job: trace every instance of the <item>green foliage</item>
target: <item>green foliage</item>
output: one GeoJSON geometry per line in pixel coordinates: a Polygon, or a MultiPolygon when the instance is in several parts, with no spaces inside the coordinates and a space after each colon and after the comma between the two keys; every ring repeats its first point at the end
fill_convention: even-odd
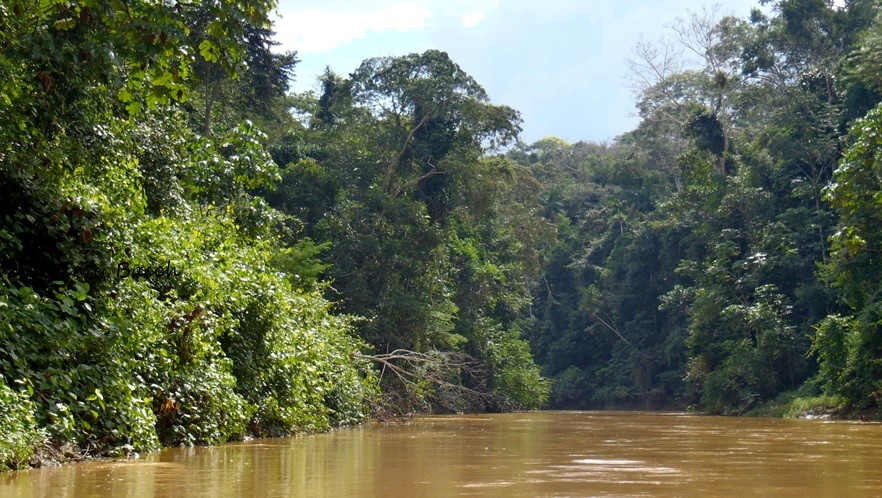
{"type": "MultiPolygon", "coordinates": [[[[347,337],[348,319],[331,316],[328,303],[317,294],[294,290],[285,275],[273,271],[273,243],[252,241],[248,247],[232,220],[197,220],[156,220],[138,229],[139,247],[152,248],[143,257],[148,260],[166,259],[188,267],[178,282],[167,281],[159,291],[191,303],[182,310],[172,330],[177,346],[177,365],[169,365],[171,376],[158,372],[162,378],[154,383],[164,387],[161,395],[153,395],[162,404],[181,401],[175,390],[187,385],[198,388],[194,394],[184,393],[196,402],[204,399],[219,403],[217,410],[221,430],[206,442],[242,436],[245,427],[257,434],[286,434],[296,430],[321,430],[335,423],[358,421],[364,416],[364,408],[371,389],[361,385],[365,369],[356,365],[352,357],[359,345],[347,337]],[[175,376],[190,364],[194,367],[190,375],[207,375],[198,384],[175,376]],[[209,397],[198,392],[211,386],[218,391],[209,397]]],[[[198,410],[205,419],[216,409],[206,405],[198,410]]],[[[173,416],[182,416],[187,413],[176,409],[173,416]]]]}
{"type": "Polygon", "coordinates": [[[677,263],[679,234],[668,232],[668,225],[651,222],[645,214],[654,210],[657,196],[669,189],[662,175],[627,162],[627,147],[621,145],[606,148],[589,144],[555,144],[556,151],[547,150],[549,144],[539,143],[526,153],[531,169],[546,190],[540,194],[546,203],[546,216],[558,228],[556,245],[546,252],[545,273],[542,284],[534,288],[534,307],[540,315],[532,341],[547,374],[555,377],[551,397],[553,407],[582,408],[613,406],[656,406],[682,390],[684,335],[676,327],[679,316],[659,311],[658,299],[674,282],[664,280],[677,263]]]}
{"type": "Polygon", "coordinates": [[[214,444],[255,434],[284,434],[361,421],[376,388],[371,373],[356,356],[363,345],[350,336],[350,318],[335,315],[322,294],[318,276],[325,267],[315,258],[323,247],[298,237],[299,223],[270,208],[256,192],[273,188],[281,176],[265,145],[267,138],[248,120],[204,138],[188,128],[183,110],[166,104],[185,100],[192,90],[195,46],[223,70],[234,73],[245,49],[243,35],[264,26],[270,3],[199,5],[51,3],[34,12],[25,4],[0,7],[5,94],[0,106],[0,259],[0,372],[2,376],[3,430],[10,436],[2,451],[2,465],[17,466],[27,460],[45,432],[51,444],[106,454],[156,449],[159,445],[214,444]],[[205,28],[196,42],[188,34],[196,25],[205,28]]]}
{"type": "Polygon", "coordinates": [[[819,388],[812,378],[798,389],[785,392],[774,399],[747,414],[751,416],[768,416],[788,418],[822,418],[837,417],[847,413],[847,409],[850,405],[846,397],[833,394],[820,394],[819,388]]]}
{"type": "Polygon", "coordinates": [[[156,438],[151,427],[155,421],[147,405],[143,390],[133,388],[131,381],[136,371],[128,356],[121,349],[128,345],[119,340],[124,333],[108,316],[92,324],[86,320],[92,313],[88,310],[97,303],[87,295],[88,287],[78,284],[69,290],[62,289],[51,297],[41,296],[28,287],[18,288],[7,283],[2,286],[3,314],[1,319],[3,354],[0,365],[8,379],[25,386],[35,406],[35,418],[54,440],[69,441],[84,445],[89,441],[107,447],[129,444],[140,449],[156,448],[156,438]]]}
{"type": "Polygon", "coordinates": [[[851,144],[833,177],[849,121],[879,101],[873,82],[876,2],[852,2],[840,10],[822,1],[775,1],[771,16],[756,11],[748,22],[732,18],[714,19],[710,11],[673,23],[673,41],[698,60],[677,60],[670,47],[638,46],[637,80],[645,82],[637,103],[642,120],[638,128],[593,155],[590,145],[544,140],[510,155],[530,167],[539,183],[545,218],[557,228],[557,241],[544,255],[543,284],[533,289],[538,321],[529,335],[544,372],[557,380],[551,396],[553,407],[654,406],[695,406],[716,413],[742,413],[816,378],[825,388],[824,396],[844,397],[851,406],[875,406],[880,392],[877,347],[879,270],[873,250],[880,245],[878,206],[878,111],[872,112],[852,129],[851,144]]]}
{"type": "Polygon", "coordinates": [[[796,418],[810,416],[827,416],[841,412],[848,402],[845,397],[833,395],[820,395],[815,397],[798,398],[794,399],[790,408],[784,416],[790,418],[796,418]]]}
{"type": "MultiPolygon", "coordinates": [[[[12,79],[11,86],[22,83],[36,92],[27,92],[20,86],[5,94],[14,99],[26,99],[28,94],[59,103],[67,103],[88,93],[91,85],[107,86],[129,112],[134,113],[173,101],[183,101],[188,97],[194,76],[193,68],[197,51],[231,73],[242,56],[246,25],[267,27],[274,2],[209,4],[181,4],[176,7],[170,4],[146,2],[111,3],[96,1],[71,3],[52,0],[38,6],[24,2],[14,2],[0,10],[0,20],[8,59],[25,62],[16,68],[35,78],[12,79]],[[190,34],[196,27],[194,23],[197,13],[211,20],[204,28],[210,37],[194,45],[190,34]]],[[[63,123],[71,110],[54,115],[56,123],[63,123]]]]}
{"type": "Polygon", "coordinates": [[[14,391],[3,381],[0,385],[0,433],[5,434],[0,444],[0,469],[19,469],[27,465],[30,459],[34,454],[45,442],[45,434],[38,428],[34,413],[34,407],[27,394],[14,391]]]}
{"type": "Polygon", "coordinates": [[[523,409],[536,409],[545,404],[550,394],[551,381],[542,377],[538,366],[533,363],[528,342],[521,338],[518,330],[502,330],[496,326],[483,331],[484,349],[484,356],[487,360],[487,365],[491,372],[491,389],[500,399],[500,407],[506,409],[516,408],[523,409]]]}
{"type": "MultiPolygon", "coordinates": [[[[115,230],[104,251],[123,246],[117,257],[105,253],[98,261],[158,266],[163,270],[145,279],[120,274],[118,264],[100,268],[97,284],[56,282],[53,292],[40,293],[7,281],[2,289],[3,305],[0,365],[6,376],[29,387],[37,419],[55,441],[69,441],[103,451],[152,449],[161,444],[210,444],[240,438],[248,432],[260,434],[286,434],[296,430],[321,430],[333,424],[360,422],[372,392],[370,372],[352,358],[360,346],[347,335],[349,320],[331,315],[329,305],[315,292],[297,291],[276,265],[296,272],[314,253],[308,244],[276,251],[277,239],[265,224],[242,227],[231,209],[199,206],[211,199],[192,194],[183,205],[187,217],[145,216],[129,210],[127,219],[107,203],[93,214],[115,230]],[[250,362],[241,345],[255,345],[254,354],[266,353],[259,363],[250,362]]],[[[199,164],[204,156],[182,156],[181,160],[199,164]]],[[[314,280],[304,280],[304,287],[318,288],[314,280]]]]}
{"type": "MultiPolygon", "coordinates": [[[[846,369],[848,365],[849,349],[847,345],[847,339],[853,326],[848,318],[837,315],[830,315],[819,324],[812,345],[812,351],[817,357],[819,368],[818,377],[824,384],[825,389],[832,391],[845,384],[846,369]]],[[[854,340],[849,342],[856,345],[854,340]]]]}
{"type": "Polygon", "coordinates": [[[547,389],[519,332],[527,322],[530,283],[538,274],[538,247],[547,228],[535,213],[536,204],[529,191],[529,178],[506,159],[481,157],[513,139],[518,130],[519,116],[510,108],[490,104],[484,90],[443,52],[431,50],[422,54],[368,59],[347,80],[328,72],[322,77],[323,94],[316,99],[300,95],[301,107],[313,113],[309,130],[300,130],[283,137],[272,148],[276,160],[287,165],[280,188],[267,196],[273,206],[304,221],[306,233],[326,250],[327,274],[346,312],[366,318],[357,324],[358,333],[381,354],[400,349],[418,353],[419,379],[403,382],[394,376],[383,377],[389,399],[398,398],[401,411],[431,406],[441,410],[485,409],[476,398],[461,393],[490,389],[501,407],[536,407],[545,399],[547,389]],[[463,353],[477,361],[450,362],[442,358],[460,358],[463,353]],[[491,341],[489,330],[506,331],[491,341]]]}
{"type": "Polygon", "coordinates": [[[549,399],[549,405],[553,407],[572,409],[586,409],[590,406],[585,398],[585,393],[591,389],[591,382],[589,376],[581,369],[575,366],[569,366],[554,377],[549,399]]]}
{"type": "Polygon", "coordinates": [[[878,199],[882,184],[882,144],[878,134],[882,127],[882,107],[877,106],[853,126],[850,133],[852,141],[835,173],[833,182],[827,192],[827,198],[840,216],[840,224],[832,239],[831,258],[823,270],[825,278],[841,291],[840,297],[848,310],[847,314],[829,316],[819,325],[814,345],[820,366],[820,377],[830,392],[845,396],[849,403],[862,408],[879,405],[879,400],[882,395],[882,373],[879,355],[879,324],[882,317],[882,308],[878,301],[882,271],[875,248],[882,240],[878,207],[878,199]]]}

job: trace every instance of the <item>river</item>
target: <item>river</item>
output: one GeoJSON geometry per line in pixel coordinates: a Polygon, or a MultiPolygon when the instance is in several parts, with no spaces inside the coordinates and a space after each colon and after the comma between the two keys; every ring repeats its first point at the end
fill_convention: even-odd
{"type": "Polygon", "coordinates": [[[865,496],[882,494],[882,425],[869,423],[697,416],[677,413],[623,412],[533,412],[525,413],[421,417],[402,424],[370,424],[319,435],[247,441],[214,447],[174,448],[123,461],[93,461],[0,475],[0,496],[5,497],[199,497],[400,497],[501,496],[505,498],[543,496],[865,496]]]}

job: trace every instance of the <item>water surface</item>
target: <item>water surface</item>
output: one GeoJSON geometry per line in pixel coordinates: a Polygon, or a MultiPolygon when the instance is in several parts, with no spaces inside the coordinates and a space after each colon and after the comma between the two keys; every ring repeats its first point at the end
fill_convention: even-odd
{"type": "Polygon", "coordinates": [[[0,497],[185,497],[282,496],[333,497],[561,496],[866,496],[882,494],[882,425],[851,422],[710,417],[681,414],[634,412],[538,412],[509,414],[422,417],[403,424],[371,424],[320,435],[251,441],[208,448],[176,448],[142,456],[135,460],[85,462],[0,476],[0,497]]]}

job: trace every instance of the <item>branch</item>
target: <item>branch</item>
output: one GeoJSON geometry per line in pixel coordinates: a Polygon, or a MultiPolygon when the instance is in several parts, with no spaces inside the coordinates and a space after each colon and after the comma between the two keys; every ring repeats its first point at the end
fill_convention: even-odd
{"type": "Polygon", "coordinates": [[[429,117],[429,113],[426,113],[420,121],[409,133],[400,151],[390,163],[386,171],[384,182],[387,192],[391,190],[392,184],[392,178],[402,159],[407,150],[407,148],[414,135],[427,121],[429,117]]]}
{"type": "MultiPolygon", "coordinates": [[[[359,353],[353,354],[354,358],[373,362],[382,365],[382,370],[391,372],[405,390],[412,389],[417,392],[421,391],[420,384],[431,383],[439,392],[416,396],[421,404],[426,397],[449,409],[459,410],[463,406],[475,406],[477,402],[485,403],[496,399],[494,395],[485,391],[487,383],[483,366],[471,356],[465,353],[448,351],[432,351],[425,353],[402,349],[397,349],[388,353],[368,355],[359,353]],[[452,377],[462,377],[464,374],[474,380],[475,388],[446,380],[452,377]],[[453,392],[460,393],[452,400],[442,396],[444,392],[453,392]]],[[[402,405],[408,405],[407,397],[412,395],[402,394],[394,389],[385,393],[388,398],[397,399],[399,406],[395,406],[395,401],[391,401],[392,411],[401,411],[402,405]]]]}
{"type": "Polygon", "coordinates": [[[607,317],[610,321],[610,323],[605,322],[595,311],[594,317],[601,323],[613,332],[627,344],[630,346],[631,344],[619,331],[616,327],[614,327],[614,322],[610,318],[608,314],[607,317]],[[613,325],[610,325],[611,322],[613,325]]]}
{"type": "Polygon", "coordinates": [[[396,199],[401,193],[407,189],[414,187],[424,180],[434,176],[449,174],[445,171],[437,171],[436,166],[430,163],[428,163],[431,167],[430,171],[414,179],[404,183],[395,188],[394,192],[390,193],[390,200],[396,199]]]}

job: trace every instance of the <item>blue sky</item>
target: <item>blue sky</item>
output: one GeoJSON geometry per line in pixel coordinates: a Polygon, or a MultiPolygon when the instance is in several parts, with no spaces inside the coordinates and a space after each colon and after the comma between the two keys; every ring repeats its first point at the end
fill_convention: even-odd
{"type": "MultiPolygon", "coordinates": [[[[652,42],[669,31],[664,26],[710,3],[693,0],[633,0],[629,1],[523,0],[378,0],[370,2],[345,0],[280,1],[276,31],[281,50],[297,50],[300,60],[294,91],[317,90],[316,77],[327,66],[344,75],[354,70],[363,59],[376,56],[401,55],[433,48],[445,51],[486,89],[493,103],[508,105],[520,111],[524,120],[521,138],[528,143],[551,135],[573,142],[580,140],[605,141],[633,128],[638,123],[634,113],[634,94],[628,83],[628,60],[641,36],[652,42]]],[[[745,18],[758,0],[727,0],[719,12],[745,18]]]]}

